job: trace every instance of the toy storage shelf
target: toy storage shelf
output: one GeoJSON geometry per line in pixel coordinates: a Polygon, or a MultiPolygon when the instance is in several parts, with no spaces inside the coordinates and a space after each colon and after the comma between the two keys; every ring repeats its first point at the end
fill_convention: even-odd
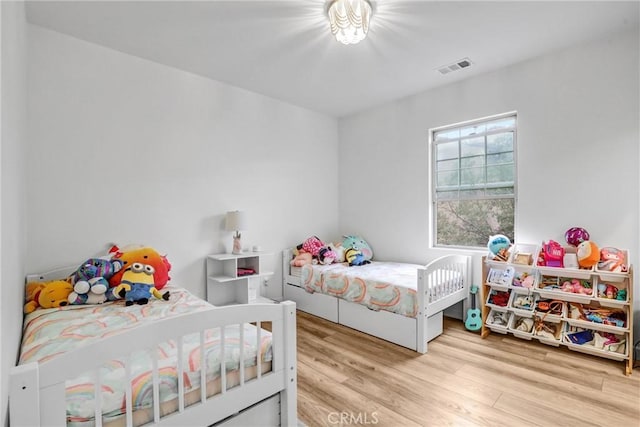
{"type": "MultiPolygon", "coordinates": [[[[545,344],[557,347],[564,346],[571,350],[623,362],[625,375],[630,375],[633,367],[633,269],[630,264],[628,273],[615,273],[600,271],[596,268],[588,270],[536,266],[533,258],[529,264],[513,263],[513,257],[506,261],[491,260],[485,257],[483,261],[482,312],[482,338],[488,336],[491,332],[511,335],[526,340],[537,340],[545,344]],[[579,294],[563,290],[560,285],[567,281],[584,285],[579,294]],[[624,290],[626,294],[622,299],[611,298],[607,285],[618,291],[624,290]],[[580,336],[595,337],[592,341],[575,342],[580,336]],[[522,287],[523,279],[531,275],[527,283],[522,287]],[[607,289],[606,295],[601,289],[607,289]],[[601,348],[593,344],[600,343],[601,348]]],[[[535,253],[533,248],[525,247],[529,251],[535,253]]]]}

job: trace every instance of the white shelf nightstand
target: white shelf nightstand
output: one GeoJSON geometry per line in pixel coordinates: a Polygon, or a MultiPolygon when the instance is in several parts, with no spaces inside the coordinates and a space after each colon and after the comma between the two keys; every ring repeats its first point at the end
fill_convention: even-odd
{"type": "Polygon", "coordinates": [[[208,255],[206,259],[207,291],[207,301],[216,306],[236,304],[259,303],[273,303],[274,301],[265,297],[261,296],[261,289],[273,273],[264,269],[264,259],[273,254],[264,252],[246,252],[238,255],[229,253],[208,255]]]}

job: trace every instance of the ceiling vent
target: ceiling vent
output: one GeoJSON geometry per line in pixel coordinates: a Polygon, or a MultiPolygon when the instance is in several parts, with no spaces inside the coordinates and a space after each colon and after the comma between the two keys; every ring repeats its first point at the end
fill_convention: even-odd
{"type": "Polygon", "coordinates": [[[469,67],[473,64],[469,58],[463,58],[451,64],[437,68],[437,71],[443,75],[469,67]]]}

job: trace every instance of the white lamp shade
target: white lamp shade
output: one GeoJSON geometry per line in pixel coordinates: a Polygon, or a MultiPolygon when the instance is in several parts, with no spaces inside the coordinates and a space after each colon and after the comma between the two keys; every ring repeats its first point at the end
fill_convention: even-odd
{"type": "Polygon", "coordinates": [[[246,213],[242,211],[230,211],[226,213],[225,229],[228,231],[242,231],[247,229],[246,213]]]}

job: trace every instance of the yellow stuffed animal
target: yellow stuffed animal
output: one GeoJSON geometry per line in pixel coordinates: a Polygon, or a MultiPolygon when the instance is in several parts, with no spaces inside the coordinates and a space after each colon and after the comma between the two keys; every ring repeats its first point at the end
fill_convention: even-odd
{"type": "Polygon", "coordinates": [[[45,308],[52,308],[68,305],[68,298],[74,287],[68,282],[61,280],[55,280],[47,282],[38,282],[28,283],[26,287],[26,303],[24,307],[24,313],[28,314],[40,307],[45,308]]]}

